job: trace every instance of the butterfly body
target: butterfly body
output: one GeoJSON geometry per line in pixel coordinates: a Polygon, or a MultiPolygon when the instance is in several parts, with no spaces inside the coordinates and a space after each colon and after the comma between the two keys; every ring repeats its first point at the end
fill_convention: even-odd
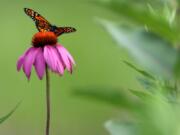
{"type": "Polygon", "coordinates": [[[32,18],[35,22],[37,28],[40,32],[44,32],[49,31],[54,32],[56,36],[59,36],[65,33],[69,33],[77,31],[76,30],[76,29],[72,27],[58,27],[54,25],[52,25],[42,16],[38,13],[33,10],[28,8],[24,8],[25,13],[32,18]]]}
{"type": "Polygon", "coordinates": [[[50,28],[50,31],[55,31],[58,27],[54,25],[53,24],[50,28]]]}

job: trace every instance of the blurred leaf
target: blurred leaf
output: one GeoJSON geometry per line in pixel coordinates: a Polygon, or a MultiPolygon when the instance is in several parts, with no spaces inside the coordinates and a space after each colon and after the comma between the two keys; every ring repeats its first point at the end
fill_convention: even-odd
{"type": "Polygon", "coordinates": [[[143,70],[139,69],[135,66],[129,62],[125,61],[123,61],[126,65],[130,67],[142,75],[150,79],[155,80],[156,80],[154,76],[153,76],[149,73],[143,70]]]}
{"type": "Polygon", "coordinates": [[[178,9],[175,8],[171,10],[170,9],[168,5],[166,3],[164,6],[164,15],[166,19],[172,27],[173,24],[176,16],[176,10],[178,9]]]}
{"type": "Polygon", "coordinates": [[[134,108],[135,106],[134,100],[133,102],[131,98],[129,98],[127,94],[121,90],[121,91],[118,89],[106,88],[102,88],[99,87],[95,88],[77,88],[73,90],[73,95],[86,97],[87,98],[93,99],[98,101],[102,101],[106,103],[120,107],[129,108],[134,108]]]}
{"type": "Polygon", "coordinates": [[[141,91],[133,90],[130,89],[130,92],[136,96],[142,99],[153,98],[153,97],[154,96],[149,93],[141,91]]]}
{"type": "Polygon", "coordinates": [[[146,69],[151,71],[152,73],[157,74],[162,77],[164,77],[168,79],[172,78],[174,74],[174,67],[176,62],[177,56],[177,51],[167,42],[162,39],[156,35],[153,34],[149,32],[147,32],[140,28],[133,29],[133,28],[123,26],[119,26],[109,21],[98,19],[98,22],[103,25],[112,37],[117,43],[119,45],[126,48],[136,61],[140,64],[146,69]]]}
{"type": "Polygon", "coordinates": [[[178,56],[175,67],[175,75],[178,81],[179,79],[180,81],[180,48],[178,51],[178,56]]]}
{"type": "MultiPolygon", "coordinates": [[[[133,3],[129,2],[124,2],[116,0],[111,0],[107,1],[100,1],[98,4],[113,11],[119,15],[122,16],[128,20],[132,23],[132,22],[144,27],[145,26],[151,31],[157,34],[166,39],[172,43],[174,43],[178,41],[180,36],[180,33],[178,32],[178,28],[174,26],[173,27],[169,25],[169,22],[164,19],[161,14],[158,16],[153,14],[149,11],[147,9],[149,8],[142,6],[137,6],[133,3]]],[[[173,44],[168,44],[171,45],[173,44]]]]}
{"type": "Polygon", "coordinates": [[[116,121],[109,121],[105,123],[105,126],[110,133],[112,135],[137,135],[137,132],[133,124],[129,123],[124,123],[116,121]]]}
{"type": "Polygon", "coordinates": [[[179,133],[177,131],[180,123],[179,122],[179,105],[175,104],[173,104],[165,99],[163,95],[156,94],[156,99],[148,100],[146,100],[146,105],[145,103],[144,110],[143,108],[140,114],[139,112],[139,117],[142,123],[140,126],[141,134],[144,135],[168,135],[170,134],[175,135],[179,135],[179,133]]]}
{"type": "Polygon", "coordinates": [[[1,124],[6,120],[15,112],[18,107],[19,107],[20,103],[18,103],[8,114],[3,117],[0,118],[0,124],[1,124]]]}
{"type": "Polygon", "coordinates": [[[154,87],[155,87],[156,84],[152,81],[149,79],[142,77],[144,78],[140,77],[137,77],[138,82],[146,89],[149,90],[154,87]]]}
{"type": "MultiPolygon", "coordinates": [[[[179,119],[180,121],[179,113],[180,111],[179,104],[172,104],[165,99],[160,93],[156,93],[153,97],[155,98],[149,98],[145,97],[146,100],[143,100],[145,104],[141,106],[142,108],[136,111],[133,115],[136,119],[130,119],[134,121],[130,123],[126,123],[115,120],[106,122],[105,127],[107,128],[111,135],[160,135],[168,135],[170,134],[175,135],[179,135],[179,123],[180,125],[179,119]]],[[[138,94],[139,96],[139,91],[138,94]]]]}

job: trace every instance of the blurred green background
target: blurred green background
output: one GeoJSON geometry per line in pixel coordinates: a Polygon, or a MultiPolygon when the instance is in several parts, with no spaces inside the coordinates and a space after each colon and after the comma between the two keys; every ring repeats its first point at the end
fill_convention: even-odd
{"type": "MultiPolygon", "coordinates": [[[[59,26],[72,26],[77,29],[77,33],[67,34],[59,37],[59,42],[67,48],[74,57],[77,64],[74,71],[73,76],[67,73],[62,77],[51,73],[51,92],[52,110],[51,133],[53,135],[108,135],[107,131],[103,127],[104,122],[108,119],[112,119],[121,115],[116,108],[102,104],[98,102],[93,102],[75,97],[71,94],[74,88],[82,87],[87,89],[92,87],[115,88],[127,87],[136,89],[140,87],[134,80],[134,76],[137,74],[132,70],[127,70],[127,67],[120,60],[128,60],[128,54],[122,49],[115,45],[115,43],[102,27],[95,22],[95,17],[105,18],[113,20],[118,20],[119,18],[111,12],[105,9],[96,6],[87,0],[38,0],[25,1],[21,0],[15,1],[0,0],[0,30],[1,28],[0,37],[0,63],[0,116],[4,115],[12,109],[18,102],[22,100],[22,103],[15,113],[5,123],[0,126],[0,134],[5,135],[44,135],[45,119],[45,80],[39,81],[33,69],[31,78],[29,82],[22,71],[19,74],[16,70],[16,62],[19,56],[23,54],[25,50],[31,46],[31,38],[37,31],[33,21],[27,16],[25,14],[23,10],[24,7],[31,8],[38,12],[49,20],[50,22],[59,26]]],[[[126,116],[122,110],[122,115],[126,116]]]]}

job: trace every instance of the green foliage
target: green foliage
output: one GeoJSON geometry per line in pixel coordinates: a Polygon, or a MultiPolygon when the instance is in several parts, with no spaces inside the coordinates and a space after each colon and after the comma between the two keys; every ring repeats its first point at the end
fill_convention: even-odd
{"type": "Polygon", "coordinates": [[[178,58],[176,62],[175,69],[175,76],[177,79],[178,81],[180,78],[180,49],[178,49],[178,58]]]}
{"type": "Polygon", "coordinates": [[[180,118],[178,114],[179,114],[180,110],[179,105],[175,105],[175,103],[172,107],[172,104],[168,102],[167,101],[162,95],[158,95],[157,93],[156,97],[154,94],[154,98],[150,98],[146,97],[146,100],[143,100],[144,104],[142,107],[142,109],[135,113],[134,112],[135,120],[137,122],[131,121],[133,122],[129,122],[129,120],[127,120],[129,124],[128,125],[126,124],[127,122],[118,121],[109,123],[109,126],[106,126],[106,127],[111,134],[112,135],[121,135],[124,133],[128,135],[153,135],[151,134],[158,135],[166,135],[170,134],[175,135],[179,135],[179,127],[180,121],[179,123],[180,118]]]}
{"type": "Polygon", "coordinates": [[[148,92],[140,91],[134,90],[130,90],[131,93],[138,97],[142,99],[147,99],[145,98],[149,97],[153,98],[153,95],[148,92]]]}
{"type": "Polygon", "coordinates": [[[107,129],[111,134],[112,135],[137,135],[137,132],[134,124],[126,122],[127,123],[125,123],[118,121],[107,121],[105,124],[105,126],[107,129]]]}
{"type": "MultiPolygon", "coordinates": [[[[178,25],[175,25],[171,26],[167,20],[166,20],[161,11],[159,14],[154,11],[156,10],[152,8],[152,6],[158,3],[152,3],[145,1],[134,2],[126,1],[111,0],[107,1],[102,1],[98,3],[99,5],[108,9],[114,12],[118,15],[123,17],[130,22],[144,27],[145,26],[147,27],[149,31],[153,32],[162,37],[166,39],[172,43],[176,43],[179,39],[179,34],[180,36],[178,25]],[[149,4],[149,9],[148,7],[149,4]]],[[[167,9],[166,8],[166,13],[168,12],[172,12],[167,9]]],[[[161,5],[160,9],[162,6],[162,2],[158,4],[161,5]]],[[[168,6],[165,4],[163,4],[163,6],[168,6]]]]}
{"type": "MultiPolygon", "coordinates": [[[[179,135],[180,133],[180,92],[179,88],[180,82],[179,78],[180,74],[180,54],[179,50],[180,34],[180,26],[179,28],[180,18],[178,14],[179,8],[179,1],[161,0],[152,1],[148,0],[139,0],[135,1],[131,0],[111,0],[105,1],[106,0],[95,3],[99,6],[112,11],[119,17],[119,20],[115,22],[109,21],[102,19],[97,19],[98,23],[102,25],[112,38],[118,45],[127,49],[129,53],[143,69],[143,70],[127,61],[123,61],[127,66],[139,73],[137,80],[142,87],[142,89],[136,90],[129,89],[130,94],[127,97],[125,93],[120,94],[111,89],[107,91],[99,91],[99,89],[91,89],[87,91],[82,89],[78,91],[78,95],[94,98],[101,101],[115,105],[119,108],[123,107],[127,109],[129,116],[125,118],[121,117],[117,119],[106,122],[105,126],[111,135],[179,135]],[[129,101],[131,107],[126,108],[126,106],[129,106],[129,101]]],[[[123,90],[119,89],[118,92],[123,90]]]]}
{"type": "Polygon", "coordinates": [[[18,107],[19,107],[20,103],[18,103],[9,113],[4,116],[0,118],[0,124],[1,124],[5,121],[15,112],[18,107]]]}
{"type": "Polygon", "coordinates": [[[139,69],[135,66],[129,62],[125,61],[123,61],[126,65],[132,68],[144,76],[152,80],[156,80],[154,79],[156,78],[149,73],[143,70],[139,69]]]}
{"type": "Polygon", "coordinates": [[[128,94],[123,90],[116,89],[104,87],[105,88],[97,87],[93,87],[91,88],[79,88],[73,89],[73,93],[74,95],[88,98],[93,99],[97,101],[99,101],[104,102],[117,107],[120,108],[122,107],[127,109],[132,108],[130,109],[135,108],[134,104],[135,105],[133,100],[129,99],[128,94]]]}
{"type": "Polygon", "coordinates": [[[98,19],[98,22],[103,26],[116,42],[118,45],[127,49],[130,54],[139,64],[146,69],[147,69],[156,74],[157,74],[163,78],[171,79],[174,75],[174,70],[177,58],[178,58],[178,53],[176,49],[171,46],[171,44],[158,36],[152,33],[147,31],[141,27],[142,28],[138,27],[134,28],[126,25],[118,25],[109,21],[98,19]]]}

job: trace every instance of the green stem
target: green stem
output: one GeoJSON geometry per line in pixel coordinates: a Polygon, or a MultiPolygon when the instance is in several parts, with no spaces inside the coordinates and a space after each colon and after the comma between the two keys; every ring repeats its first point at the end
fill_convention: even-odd
{"type": "Polygon", "coordinates": [[[47,65],[46,66],[46,108],[47,106],[46,110],[47,108],[47,112],[46,127],[46,135],[49,135],[50,123],[50,80],[49,73],[47,65]]]}

